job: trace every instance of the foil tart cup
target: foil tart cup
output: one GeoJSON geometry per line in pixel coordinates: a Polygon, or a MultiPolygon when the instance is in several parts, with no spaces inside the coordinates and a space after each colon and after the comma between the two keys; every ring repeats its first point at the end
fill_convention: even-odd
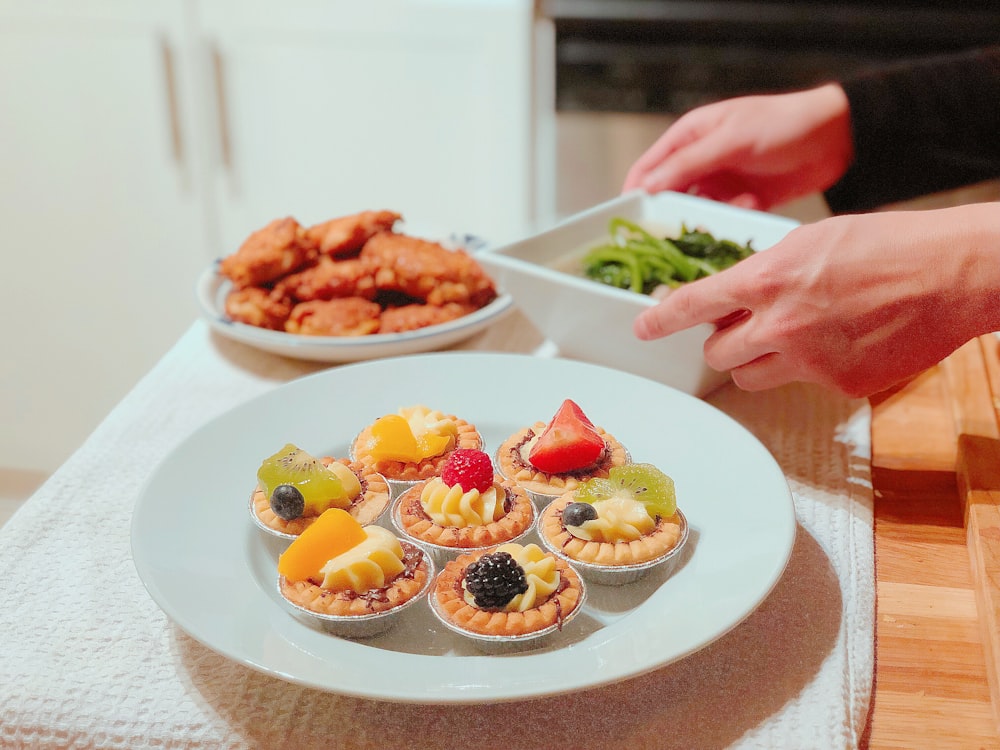
{"type": "Polygon", "coordinates": [[[453,632],[469,640],[479,650],[486,654],[503,654],[529,650],[543,647],[582,611],[587,597],[586,583],[581,579],[580,599],[576,607],[560,622],[531,633],[509,636],[480,634],[463,628],[450,621],[441,609],[433,590],[429,593],[428,598],[431,611],[444,626],[453,632]]]}
{"type": "Polygon", "coordinates": [[[394,530],[407,540],[419,546],[427,552],[437,565],[443,565],[463,554],[479,552],[495,547],[501,544],[512,542],[519,543],[535,530],[538,518],[538,509],[529,496],[529,502],[532,512],[532,521],[522,533],[510,539],[492,542],[487,545],[472,547],[456,547],[432,543],[413,536],[403,526],[401,518],[401,507],[407,498],[405,492],[393,500],[390,507],[389,518],[394,530]]]}
{"type": "MultiPolygon", "coordinates": [[[[281,592],[281,576],[277,581],[277,590],[283,602],[295,612],[319,624],[323,630],[339,637],[352,639],[373,637],[389,630],[406,610],[417,603],[426,601],[428,592],[433,584],[437,571],[432,559],[423,549],[418,547],[428,568],[428,575],[422,588],[409,600],[389,610],[363,615],[354,615],[342,616],[320,613],[310,610],[287,599],[281,592]]],[[[401,545],[417,547],[402,540],[401,545]]]]}
{"type": "Polygon", "coordinates": [[[626,565],[603,565],[576,560],[559,549],[540,531],[538,535],[543,547],[568,563],[586,580],[591,583],[606,585],[625,585],[640,580],[652,571],[665,568],[667,576],[671,575],[681,558],[681,553],[689,537],[689,526],[683,513],[678,508],[677,515],[680,521],[680,537],[676,545],[662,556],[645,562],[626,565]]]}

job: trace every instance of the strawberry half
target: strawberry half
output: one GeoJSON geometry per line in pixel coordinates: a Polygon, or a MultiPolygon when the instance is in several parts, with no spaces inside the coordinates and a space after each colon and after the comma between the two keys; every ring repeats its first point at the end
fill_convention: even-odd
{"type": "Polygon", "coordinates": [[[605,442],[594,425],[577,404],[571,400],[566,399],[528,454],[529,462],[536,468],[546,473],[553,474],[563,473],[588,467],[596,463],[605,449],[605,442]]]}
{"type": "Polygon", "coordinates": [[[485,452],[473,449],[455,449],[447,460],[441,474],[442,481],[450,487],[460,485],[464,493],[476,489],[481,493],[487,491],[493,484],[494,474],[492,461],[485,452]]]}

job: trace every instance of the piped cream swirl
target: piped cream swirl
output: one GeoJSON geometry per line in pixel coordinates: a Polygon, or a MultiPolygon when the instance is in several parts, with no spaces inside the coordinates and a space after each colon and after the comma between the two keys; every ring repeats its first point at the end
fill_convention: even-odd
{"type": "Polygon", "coordinates": [[[621,497],[614,497],[598,501],[592,504],[599,516],[595,519],[589,520],[578,526],[565,526],[573,536],[589,541],[613,543],[638,539],[652,531],[656,524],[655,519],[650,516],[644,504],[631,498],[621,497]]]}
{"type": "Polygon", "coordinates": [[[460,528],[485,525],[504,517],[505,490],[496,483],[483,493],[476,489],[465,492],[459,483],[450,487],[438,476],[427,481],[421,492],[420,502],[425,513],[437,524],[441,526],[460,528]]]}
{"type": "Polygon", "coordinates": [[[324,577],[321,587],[333,591],[342,591],[351,590],[359,594],[375,589],[383,588],[404,569],[403,560],[404,554],[401,544],[394,534],[384,528],[372,525],[365,527],[366,539],[348,550],[328,561],[320,571],[324,577]]]}

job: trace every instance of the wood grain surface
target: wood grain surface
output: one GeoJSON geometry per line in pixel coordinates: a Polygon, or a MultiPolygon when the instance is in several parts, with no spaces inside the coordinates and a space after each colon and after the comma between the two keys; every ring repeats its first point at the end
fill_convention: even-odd
{"type": "Polygon", "coordinates": [[[1000,748],[997,690],[998,617],[1000,602],[1000,446],[997,413],[1000,373],[996,339],[991,336],[971,342],[939,365],[905,385],[871,399],[877,602],[875,688],[866,741],[869,750],[904,748],[1000,748]]]}

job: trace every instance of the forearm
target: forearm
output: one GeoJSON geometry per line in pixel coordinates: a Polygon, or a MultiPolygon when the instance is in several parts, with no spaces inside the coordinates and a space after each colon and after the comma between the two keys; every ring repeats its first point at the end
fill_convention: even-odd
{"type": "Polygon", "coordinates": [[[842,85],[850,103],[854,161],[841,179],[824,194],[832,210],[837,213],[860,211],[919,196],[1000,177],[1000,47],[930,60],[917,65],[897,66],[846,81],[842,85]]]}

